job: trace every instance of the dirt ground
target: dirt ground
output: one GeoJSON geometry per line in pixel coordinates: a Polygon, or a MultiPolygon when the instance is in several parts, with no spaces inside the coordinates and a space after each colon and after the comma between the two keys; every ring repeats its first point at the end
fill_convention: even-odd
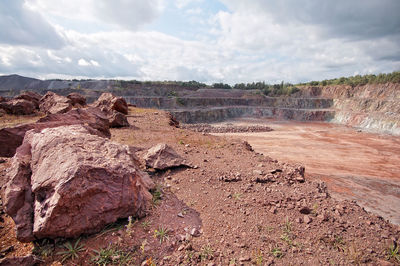
{"type": "MultiPolygon", "coordinates": [[[[63,265],[86,265],[90,264],[107,265],[307,265],[396,265],[400,263],[400,255],[396,248],[400,240],[400,227],[389,223],[382,218],[367,212],[354,202],[337,200],[331,197],[324,183],[319,180],[306,178],[305,182],[295,170],[299,168],[253,151],[244,141],[194,132],[170,126],[167,114],[158,110],[131,108],[129,118],[132,128],[112,129],[112,140],[136,147],[137,155],[140,159],[149,148],[159,143],[168,143],[193,167],[182,167],[159,172],[145,168],[141,158],[142,169],[147,171],[158,185],[153,194],[153,207],[145,218],[130,223],[124,218],[96,234],[82,237],[78,244],[83,246],[77,251],[78,257],[65,259],[63,265]]],[[[43,240],[35,243],[35,252],[41,259],[42,265],[60,265],[66,250],[64,243],[76,243],[77,239],[71,240],[43,240]]],[[[2,232],[12,232],[13,228],[9,216],[2,214],[4,222],[0,222],[2,232]]],[[[4,244],[0,238],[0,251],[12,245],[16,247],[18,243],[15,239],[4,244]]],[[[8,164],[7,160],[0,167],[3,177],[8,164]]],[[[15,256],[12,250],[5,256],[15,256]]]]}
{"type": "Polygon", "coordinates": [[[249,142],[256,151],[282,161],[305,164],[306,170],[306,176],[311,179],[320,179],[325,181],[330,189],[336,197],[355,200],[363,207],[378,214],[396,224],[400,224],[400,137],[361,132],[352,128],[334,124],[324,123],[296,122],[249,119],[242,119],[235,121],[230,121],[229,124],[242,125],[264,124],[274,129],[272,132],[260,133],[224,134],[241,138],[249,142]]]}

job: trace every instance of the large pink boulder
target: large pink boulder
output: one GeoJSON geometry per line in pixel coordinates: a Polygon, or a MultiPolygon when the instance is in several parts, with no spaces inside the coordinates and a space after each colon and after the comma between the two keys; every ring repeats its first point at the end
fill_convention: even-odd
{"type": "Polygon", "coordinates": [[[65,113],[72,109],[72,107],[71,100],[64,96],[62,96],[58,95],[53,92],[48,92],[40,99],[39,106],[41,111],[47,114],[50,114],[65,113]]]}
{"type": "Polygon", "coordinates": [[[56,127],[64,125],[68,125],[81,124],[87,126],[88,130],[92,133],[103,137],[110,138],[109,124],[108,119],[98,108],[88,108],[86,109],[75,109],[63,114],[50,114],[34,123],[17,126],[18,127],[0,129],[0,156],[6,157],[10,157],[14,156],[16,149],[22,144],[25,134],[28,130],[35,129],[40,130],[40,129],[56,127]]]}
{"type": "Polygon", "coordinates": [[[105,138],[89,134],[88,130],[81,125],[73,125],[44,129],[39,132],[34,130],[27,132],[23,143],[18,149],[12,160],[12,165],[9,175],[9,181],[5,188],[4,199],[5,210],[15,221],[17,229],[17,238],[21,241],[29,241],[35,238],[56,238],[60,237],[71,238],[84,234],[96,232],[102,229],[106,224],[114,222],[119,218],[131,216],[140,217],[144,216],[152,197],[149,191],[154,185],[149,176],[139,169],[138,161],[128,146],[114,143],[105,138]]]}
{"type": "Polygon", "coordinates": [[[98,98],[99,99],[92,104],[94,107],[98,107],[103,111],[107,113],[111,113],[113,109],[114,110],[121,113],[126,114],[124,115],[128,114],[128,106],[124,98],[120,97],[117,97],[110,93],[104,93],[98,98]]]}
{"type": "Polygon", "coordinates": [[[177,154],[175,150],[166,144],[159,144],[147,150],[149,151],[144,155],[144,159],[147,167],[150,167],[155,169],[162,170],[169,168],[187,165],[184,160],[181,156],[177,154]]]}
{"type": "Polygon", "coordinates": [[[32,114],[35,112],[36,108],[33,102],[23,99],[13,99],[8,101],[0,103],[0,108],[4,110],[9,114],[18,115],[27,115],[32,114]]]}

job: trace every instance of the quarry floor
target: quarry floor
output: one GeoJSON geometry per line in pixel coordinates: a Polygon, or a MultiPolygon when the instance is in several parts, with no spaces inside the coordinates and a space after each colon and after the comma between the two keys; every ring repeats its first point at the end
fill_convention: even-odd
{"type": "Polygon", "coordinates": [[[306,177],[310,179],[320,179],[326,182],[331,192],[336,198],[356,200],[360,206],[379,215],[395,224],[400,224],[400,137],[368,133],[352,128],[330,123],[298,122],[279,121],[260,119],[243,118],[238,120],[221,123],[223,125],[229,124],[240,125],[269,125],[274,131],[262,133],[233,133],[215,134],[244,139],[249,142],[256,151],[281,161],[304,164],[306,169],[306,177]]]}

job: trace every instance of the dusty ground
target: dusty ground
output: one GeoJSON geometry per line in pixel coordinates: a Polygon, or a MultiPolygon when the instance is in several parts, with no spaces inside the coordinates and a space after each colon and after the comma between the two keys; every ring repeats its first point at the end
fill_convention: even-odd
{"type": "MultiPolygon", "coordinates": [[[[323,182],[312,180],[300,183],[290,178],[291,166],[252,151],[241,141],[183,130],[169,126],[167,117],[163,111],[131,108],[129,121],[135,128],[112,130],[112,140],[137,147],[139,158],[151,147],[160,142],[169,144],[191,164],[193,168],[180,168],[157,172],[147,169],[158,185],[158,189],[154,193],[154,205],[146,218],[130,223],[125,218],[97,234],[82,237],[80,241],[82,248],[78,252],[79,258],[65,260],[64,265],[85,265],[96,262],[100,263],[95,251],[103,249],[102,259],[110,264],[149,265],[343,265],[359,264],[380,265],[397,265],[400,261],[399,253],[394,248],[400,240],[400,227],[390,224],[382,219],[365,211],[353,202],[345,201],[340,202],[330,197],[323,182]],[[261,178],[267,174],[272,177],[263,183],[255,182],[256,178],[261,178]]],[[[66,240],[61,240],[36,243],[35,251],[43,260],[42,264],[57,265],[62,259],[60,252],[65,251],[62,245],[66,240]]],[[[14,230],[10,224],[0,223],[2,232],[14,230]]],[[[5,170],[8,162],[0,164],[0,170],[5,170]]],[[[18,245],[15,240],[6,245],[18,245]]],[[[0,250],[8,248],[2,244],[0,250]]],[[[67,240],[74,244],[77,240],[67,240]]]]}
{"type": "Polygon", "coordinates": [[[256,151],[277,159],[290,162],[298,162],[305,165],[307,177],[314,179],[321,179],[325,181],[330,189],[338,197],[354,200],[367,209],[376,213],[396,224],[400,224],[400,137],[389,136],[360,132],[352,128],[328,123],[309,123],[248,119],[244,119],[229,123],[237,125],[266,124],[275,130],[272,132],[260,133],[227,134],[227,135],[239,137],[248,141],[256,151]]]}

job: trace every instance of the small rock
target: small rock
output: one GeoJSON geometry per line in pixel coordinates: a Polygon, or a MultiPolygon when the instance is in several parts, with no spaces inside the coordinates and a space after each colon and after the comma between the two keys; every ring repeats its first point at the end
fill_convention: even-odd
{"type": "Polygon", "coordinates": [[[312,222],[312,218],[307,215],[304,215],[304,219],[303,217],[304,221],[304,223],[308,224],[312,222]]]}
{"type": "Polygon", "coordinates": [[[271,207],[270,210],[271,213],[275,214],[277,210],[276,207],[271,207]]]}
{"type": "Polygon", "coordinates": [[[260,170],[253,170],[253,174],[257,175],[261,175],[264,173],[260,170]]]}
{"type": "Polygon", "coordinates": [[[300,224],[304,221],[299,217],[295,219],[296,222],[300,224]]]}
{"type": "Polygon", "coordinates": [[[200,231],[196,228],[192,228],[190,232],[190,235],[194,237],[196,237],[200,236],[200,231]]]}
{"type": "Polygon", "coordinates": [[[250,260],[252,259],[248,256],[242,256],[244,257],[240,257],[239,260],[241,262],[251,261],[250,260]]]}
{"type": "Polygon", "coordinates": [[[184,218],[184,216],[180,211],[177,215],[178,217],[183,218],[184,218]]]}
{"type": "Polygon", "coordinates": [[[185,248],[185,244],[184,246],[183,244],[179,246],[177,250],[180,251],[181,251],[185,248]]]}

